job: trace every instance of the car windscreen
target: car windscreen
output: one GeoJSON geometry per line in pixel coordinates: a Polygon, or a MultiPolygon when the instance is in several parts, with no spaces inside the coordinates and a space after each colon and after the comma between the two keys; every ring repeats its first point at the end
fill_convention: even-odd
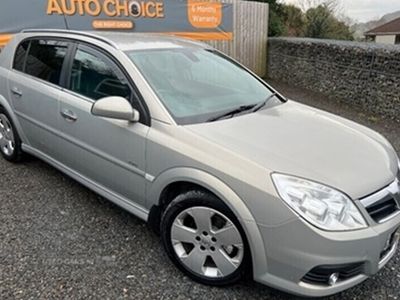
{"type": "Polygon", "coordinates": [[[217,52],[194,48],[176,48],[172,49],[163,49],[132,51],[126,53],[141,72],[178,124],[190,124],[206,122],[212,117],[239,107],[260,103],[270,96],[273,92],[246,70],[217,52]]]}

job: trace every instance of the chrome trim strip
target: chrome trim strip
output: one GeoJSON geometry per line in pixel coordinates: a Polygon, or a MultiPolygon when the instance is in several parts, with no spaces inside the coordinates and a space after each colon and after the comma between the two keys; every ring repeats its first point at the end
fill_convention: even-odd
{"type": "Polygon", "coordinates": [[[400,194],[400,188],[397,182],[397,180],[396,180],[391,183],[391,184],[371,195],[360,200],[364,207],[368,207],[377,202],[381,200],[390,194],[394,195],[396,194],[400,194]]]}
{"type": "Polygon", "coordinates": [[[390,215],[379,221],[379,225],[380,224],[384,223],[398,216],[399,214],[400,216],[400,210],[399,210],[394,213],[390,215]]]}
{"type": "Polygon", "coordinates": [[[364,274],[359,274],[346,280],[341,281],[337,282],[334,286],[324,285],[312,284],[302,281],[301,281],[297,284],[302,287],[314,290],[331,290],[334,288],[339,288],[342,286],[354,285],[368,278],[368,276],[364,274]]]}
{"type": "Polygon", "coordinates": [[[155,176],[154,176],[150,174],[146,173],[145,175],[145,179],[150,182],[153,182],[155,180],[155,176]]]}

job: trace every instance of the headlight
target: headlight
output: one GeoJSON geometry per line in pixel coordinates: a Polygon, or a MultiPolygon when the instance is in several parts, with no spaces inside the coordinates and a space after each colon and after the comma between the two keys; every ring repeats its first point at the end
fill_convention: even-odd
{"type": "Polygon", "coordinates": [[[400,182],[400,158],[398,158],[398,166],[397,177],[400,182]]]}
{"type": "Polygon", "coordinates": [[[272,176],[273,181],[280,196],[291,208],[307,221],[319,228],[331,231],[342,231],[359,229],[367,227],[367,223],[351,199],[342,193],[334,189],[312,181],[286,175],[274,173],[272,176]]]}

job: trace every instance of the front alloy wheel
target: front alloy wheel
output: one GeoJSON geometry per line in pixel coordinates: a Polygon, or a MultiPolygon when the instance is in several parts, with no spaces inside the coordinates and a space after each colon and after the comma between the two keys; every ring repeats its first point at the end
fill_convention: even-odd
{"type": "Polygon", "coordinates": [[[164,214],[161,227],[162,238],[167,252],[177,266],[193,279],[202,283],[214,285],[221,285],[233,283],[241,278],[247,264],[247,246],[242,229],[232,213],[221,201],[214,196],[201,191],[190,191],[177,197],[168,207],[164,214]]]}
{"type": "Polygon", "coordinates": [[[240,265],[243,259],[243,242],[240,233],[234,224],[223,214],[213,209],[206,207],[193,207],[183,211],[176,217],[171,230],[171,240],[176,254],[183,264],[193,272],[202,276],[213,278],[231,275],[240,265]]]}

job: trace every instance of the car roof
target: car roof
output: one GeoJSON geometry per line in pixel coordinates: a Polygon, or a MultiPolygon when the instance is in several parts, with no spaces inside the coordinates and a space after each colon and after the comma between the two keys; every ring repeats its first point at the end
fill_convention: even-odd
{"type": "Polygon", "coordinates": [[[92,34],[97,35],[110,40],[119,46],[120,49],[124,51],[131,50],[144,50],[148,49],[171,48],[183,48],[187,47],[204,48],[210,48],[210,46],[202,43],[187,39],[181,38],[171,35],[164,34],[144,33],[134,33],[112,32],[91,32],[92,34]]]}
{"type": "Polygon", "coordinates": [[[63,37],[72,35],[76,38],[84,41],[88,39],[97,39],[123,51],[145,50],[158,49],[187,48],[193,48],[208,49],[213,47],[203,43],[166,34],[123,32],[99,31],[79,31],[52,29],[28,29],[21,32],[25,34],[30,34],[33,36],[39,36],[42,34],[51,34],[51,36],[56,36],[63,37]]]}

